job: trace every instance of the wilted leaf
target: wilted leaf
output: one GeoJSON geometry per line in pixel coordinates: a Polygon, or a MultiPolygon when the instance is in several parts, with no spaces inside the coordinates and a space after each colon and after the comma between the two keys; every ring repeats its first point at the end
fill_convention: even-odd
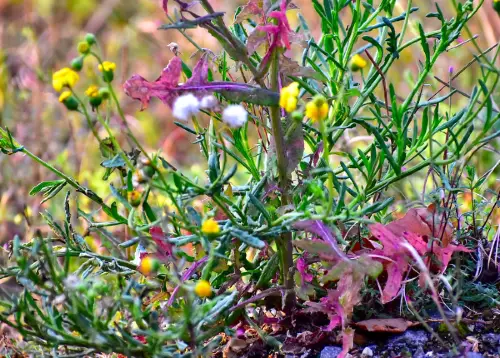
{"type": "Polygon", "coordinates": [[[353,327],[354,326],[368,332],[377,332],[398,333],[402,333],[406,331],[410,327],[415,324],[402,318],[390,318],[388,319],[371,319],[353,323],[353,327]]]}
{"type": "Polygon", "coordinates": [[[176,57],[172,58],[167,66],[156,81],[150,82],[139,75],[134,75],[124,83],[124,89],[126,94],[132,98],[141,101],[142,109],[146,109],[152,97],[156,97],[166,104],[171,107],[177,97],[185,93],[192,93],[198,97],[202,97],[210,93],[217,92],[221,94],[232,101],[239,102],[244,100],[249,103],[272,106],[278,104],[279,100],[279,94],[266,89],[263,89],[245,84],[233,82],[208,82],[208,59],[207,55],[203,55],[193,69],[192,76],[183,84],[179,84],[180,77],[182,72],[182,62],[180,58],[176,57]]]}

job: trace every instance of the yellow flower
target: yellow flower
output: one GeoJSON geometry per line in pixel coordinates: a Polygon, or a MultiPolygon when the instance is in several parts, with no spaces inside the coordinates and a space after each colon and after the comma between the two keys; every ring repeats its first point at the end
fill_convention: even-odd
{"type": "Polygon", "coordinates": [[[329,108],[328,104],[326,100],[323,96],[315,96],[311,101],[306,104],[306,108],[305,113],[307,117],[314,121],[322,120],[326,118],[328,114],[329,108]]]}
{"type": "Polygon", "coordinates": [[[196,283],[194,291],[196,295],[200,297],[201,298],[205,298],[210,296],[212,292],[212,290],[211,286],[209,282],[205,280],[201,280],[196,283]]]}
{"type": "Polygon", "coordinates": [[[63,103],[63,102],[69,98],[72,94],[70,91],[64,91],[64,93],[63,91],[59,97],[59,102],[63,103]]]}
{"type": "Polygon", "coordinates": [[[358,54],[357,54],[353,56],[350,62],[350,66],[352,71],[357,71],[366,67],[367,66],[367,62],[363,57],[358,54]]]}
{"type": "Polygon", "coordinates": [[[219,224],[213,219],[211,218],[206,220],[202,223],[202,225],[201,230],[203,234],[208,235],[216,235],[220,233],[220,228],[219,224]]]}
{"type": "Polygon", "coordinates": [[[89,97],[94,98],[99,96],[99,88],[97,86],[93,85],[90,85],[85,92],[85,94],[89,97]]]}
{"type": "Polygon", "coordinates": [[[280,100],[279,104],[281,108],[285,109],[285,111],[289,113],[294,111],[297,107],[299,91],[299,84],[296,82],[294,82],[289,85],[281,89],[280,96],[280,100]]]}
{"type": "Polygon", "coordinates": [[[142,259],[138,268],[138,269],[143,275],[148,276],[155,273],[159,268],[159,264],[158,260],[150,256],[147,256],[142,259]]]}
{"type": "Polygon", "coordinates": [[[116,67],[116,64],[113,62],[107,61],[103,61],[102,64],[99,64],[98,68],[100,72],[107,71],[115,71],[116,67]]]}
{"type": "Polygon", "coordinates": [[[78,73],[67,67],[55,72],[52,77],[52,84],[54,89],[59,92],[66,86],[71,88],[78,82],[79,78],[78,73]]]}

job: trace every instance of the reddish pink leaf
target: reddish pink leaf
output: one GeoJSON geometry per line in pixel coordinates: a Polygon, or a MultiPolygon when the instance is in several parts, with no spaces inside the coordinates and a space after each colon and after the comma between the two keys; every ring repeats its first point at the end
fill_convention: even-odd
{"type": "Polygon", "coordinates": [[[440,238],[442,233],[443,248],[445,247],[452,241],[453,233],[453,227],[447,223],[443,223],[441,219],[441,215],[426,208],[411,208],[403,218],[394,221],[385,226],[397,236],[402,236],[403,232],[412,232],[416,234],[424,235],[430,237],[435,237],[440,238]]]}
{"type": "Polygon", "coordinates": [[[172,244],[165,240],[165,236],[162,229],[158,226],[150,227],[150,233],[153,240],[156,244],[157,248],[157,255],[160,260],[164,261],[168,259],[172,254],[172,244]]]}
{"type": "Polygon", "coordinates": [[[310,282],[314,279],[313,278],[312,274],[311,274],[306,271],[307,269],[307,265],[305,259],[301,257],[301,258],[298,259],[296,264],[298,272],[299,272],[304,282],[310,282]]]}

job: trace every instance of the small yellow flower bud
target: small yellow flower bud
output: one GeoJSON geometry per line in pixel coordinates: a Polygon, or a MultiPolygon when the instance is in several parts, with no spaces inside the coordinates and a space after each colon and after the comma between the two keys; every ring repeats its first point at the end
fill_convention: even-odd
{"type": "Polygon", "coordinates": [[[350,62],[350,67],[352,71],[358,71],[366,67],[367,66],[367,62],[363,57],[358,54],[357,54],[353,56],[350,62]]]}
{"type": "Polygon", "coordinates": [[[218,223],[214,219],[210,218],[210,219],[205,220],[202,224],[201,230],[203,234],[208,235],[216,235],[220,233],[220,227],[218,223]]]}
{"type": "Polygon", "coordinates": [[[104,81],[109,82],[113,81],[114,76],[114,72],[116,68],[116,64],[113,62],[107,61],[103,61],[102,64],[98,64],[98,69],[103,73],[103,77],[104,81]]]}
{"type": "Polygon", "coordinates": [[[79,53],[84,55],[88,54],[90,50],[90,46],[88,42],[84,41],[82,41],[78,43],[77,48],[79,53]]]}
{"type": "Polygon", "coordinates": [[[116,64],[113,62],[107,61],[103,61],[101,65],[100,63],[98,66],[99,71],[103,72],[104,71],[115,71],[116,69],[116,64]]]}
{"type": "Polygon", "coordinates": [[[328,114],[329,108],[328,104],[326,100],[323,96],[319,95],[314,97],[311,101],[306,104],[306,108],[305,115],[313,121],[317,121],[322,120],[326,118],[328,114]]]}
{"type": "Polygon", "coordinates": [[[65,100],[69,98],[72,94],[70,91],[64,91],[64,93],[63,91],[59,97],[59,102],[63,103],[65,100]]]}
{"type": "Polygon", "coordinates": [[[140,192],[136,190],[132,190],[134,191],[128,192],[128,200],[133,207],[137,207],[141,202],[141,198],[142,196],[140,192]]]}
{"type": "Polygon", "coordinates": [[[78,107],[78,101],[73,97],[71,92],[69,91],[63,91],[59,97],[59,102],[63,103],[69,111],[70,110],[76,110],[78,107]]]}
{"type": "Polygon", "coordinates": [[[148,276],[155,274],[158,270],[160,265],[159,261],[155,258],[150,256],[147,256],[142,259],[138,268],[138,269],[143,275],[148,276]]]}
{"type": "Polygon", "coordinates": [[[294,111],[297,107],[299,91],[299,84],[296,82],[294,82],[289,85],[281,89],[280,94],[280,100],[279,104],[281,108],[285,109],[285,111],[289,113],[294,111]]]}
{"type": "Polygon", "coordinates": [[[89,102],[92,108],[94,109],[98,107],[102,102],[102,97],[100,94],[99,89],[96,85],[92,85],[88,87],[88,88],[85,92],[85,93],[89,98],[89,102]]]}
{"type": "Polygon", "coordinates": [[[212,293],[212,289],[210,283],[205,280],[201,280],[196,283],[194,290],[195,293],[198,297],[203,298],[209,297],[212,293]]]}

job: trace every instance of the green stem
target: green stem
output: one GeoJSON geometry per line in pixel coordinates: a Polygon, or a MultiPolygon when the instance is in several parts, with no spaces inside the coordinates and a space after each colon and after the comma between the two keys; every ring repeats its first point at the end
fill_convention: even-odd
{"type": "MultiPolygon", "coordinates": [[[[270,108],[271,123],[272,133],[275,145],[278,174],[278,181],[279,185],[282,190],[281,203],[282,207],[288,205],[290,201],[289,194],[289,179],[287,171],[287,162],[285,152],[285,144],[280,115],[280,108],[276,106],[270,108]]],[[[283,282],[287,290],[285,297],[285,309],[290,310],[294,308],[296,301],[294,290],[294,282],[291,270],[293,266],[293,257],[292,234],[289,232],[282,234],[277,243],[278,250],[281,260],[281,270],[283,282]]],[[[275,91],[279,91],[279,51],[274,51],[271,66],[271,88],[275,91]]]]}
{"type": "MultiPolygon", "coordinates": [[[[89,189],[82,186],[77,181],[63,173],[28,150],[28,149],[24,148],[21,151],[36,162],[48,169],[61,178],[65,180],[70,186],[74,187],[77,191],[82,193],[93,201],[100,205],[107,213],[113,211],[110,207],[104,203],[102,198],[101,198],[95,193],[89,189]]],[[[126,223],[127,221],[125,218],[118,214],[114,218],[122,222],[122,223],[126,223]]]]}
{"type": "Polygon", "coordinates": [[[99,113],[98,111],[97,113],[97,119],[106,130],[109,136],[109,138],[113,145],[116,149],[118,152],[120,156],[125,162],[129,168],[130,170],[134,171],[135,167],[134,166],[117,141],[111,130],[109,126],[99,113]]]}

